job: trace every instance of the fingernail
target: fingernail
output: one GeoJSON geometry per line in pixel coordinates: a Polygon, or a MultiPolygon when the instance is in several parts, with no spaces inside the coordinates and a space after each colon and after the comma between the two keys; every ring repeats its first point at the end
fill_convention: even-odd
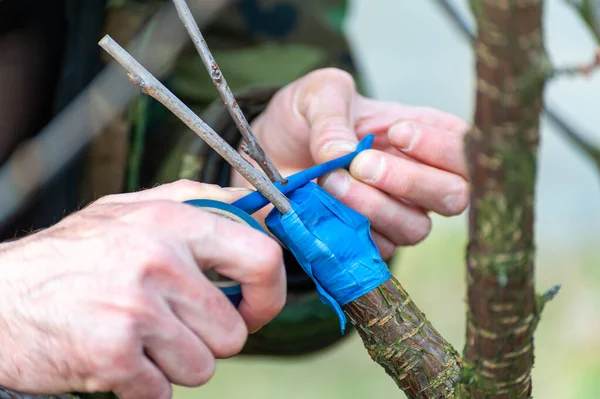
{"type": "Polygon", "coordinates": [[[411,122],[406,121],[402,121],[393,125],[390,129],[388,133],[389,140],[393,143],[395,147],[404,152],[410,152],[415,146],[419,138],[420,134],[420,130],[411,122]]]}
{"type": "Polygon", "coordinates": [[[332,172],[326,179],[323,184],[323,188],[329,192],[333,197],[339,198],[346,194],[348,190],[349,186],[349,181],[347,177],[343,173],[339,172],[332,172]]]}
{"type": "Polygon", "coordinates": [[[257,328],[252,331],[249,332],[249,334],[254,334],[262,329],[263,326],[261,326],[257,328]]]}
{"type": "Polygon", "coordinates": [[[334,153],[348,153],[354,151],[357,145],[351,142],[343,141],[335,141],[329,143],[325,145],[324,150],[325,152],[329,154],[334,153]]]}
{"type": "Polygon", "coordinates": [[[366,182],[375,182],[380,178],[384,170],[385,165],[384,158],[375,152],[370,151],[366,151],[356,156],[355,161],[354,172],[357,177],[366,182]]]}

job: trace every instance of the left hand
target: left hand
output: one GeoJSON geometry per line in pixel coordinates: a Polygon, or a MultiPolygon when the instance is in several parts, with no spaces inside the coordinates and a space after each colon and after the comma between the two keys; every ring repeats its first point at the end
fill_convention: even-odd
{"type": "MultiPolygon", "coordinates": [[[[350,75],[340,70],[330,68],[315,71],[281,89],[272,99],[266,110],[253,123],[253,130],[263,148],[284,177],[312,166],[341,156],[354,150],[359,140],[369,133],[376,134],[373,148],[358,155],[351,165],[350,172],[339,170],[321,178],[319,182],[325,189],[342,202],[369,218],[373,237],[384,259],[390,259],[398,246],[417,244],[430,233],[431,221],[427,213],[431,211],[446,216],[458,215],[466,209],[470,197],[462,142],[469,125],[456,116],[430,108],[409,106],[398,103],[373,100],[360,96],[350,75]]],[[[238,173],[232,176],[232,186],[250,186],[238,173]]],[[[271,206],[256,215],[265,217],[271,206]]]]}

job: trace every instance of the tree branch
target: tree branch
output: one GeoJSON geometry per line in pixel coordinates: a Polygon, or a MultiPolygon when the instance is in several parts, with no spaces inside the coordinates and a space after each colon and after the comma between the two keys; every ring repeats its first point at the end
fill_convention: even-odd
{"type": "Polygon", "coordinates": [[[566,67],[556,68],[553,69],[551,78],[556,77],[570,76],[589,75],[593,73],[596,69],[600,68],[600,47],[596,52],[592,60],[584,65],[566,67]]]}
{"type": "Polygon", "coordinates": [[[344,309],[350,320],[356,327],[371,358],[383,367],[388,374],[410,399],[455,398],[455,390],[460,378],[461,366],[460,356],[454,349],[436,330],[410,298],[408,294],[397,280],[393,277],[388,281],[369,293],[346,305],[344,309]]]}
{"type": "Polygon", "coordinates": [[[577,133],[575,128],[570,124],[563,120],[555,116],[555,113],[549,111],[549,106],[546,106],[546,114],[551,121],[556,124],[563,133],[566,139],[581,151],[587,154],[594,163],[596,167],[600,170],[600,148],[596,146],[586,139],[581,135],[577,133]]]}
{"type": "MultiPolygon", "coordinates": [[[[574,145],[594,162],[600,173],[600,149],[584,139],[584,135],[574,129],[560,116],[558,111],[544,105],[544,111],[551,121],[557,125],[559,131],[574,145]]],[[[469,26],[467,21],[455,7],[451,4],[450,0],[434,0],[448,15],[450,20],[471,44],[475,45],[476,36],[474,32],[469,26]]],[[[569,74],[569,67],[562,70],[560,69],[554,73],[559,75],[564,74],[569,74]]],[[[595,69],[598,65],[599,53],[597,50],[595,60],[590,64],[594,64],[595,69]]],[[[600,45],[600,37],[597,30],[593,30],[597,40],[600,45]]],[[[591,20],[589,22],[584,18],[590,27],[591,20]]],[[[566,0],[570,3],[575,6],[572,1],[566,0]]]]}
{"type": "Polygon", "coordinates": [[[529,399],[532,391],[531,373],[534,359],[534,344],[533,335],[538,322],[540,309],[534,289],[534,211],[540,114],[545,83],[549,75],[548,62],[542,40],[542,0],[522,2],[509,2],[507,6],[500,6],[498,2],[478,1],[476,54],[477,92],[474,126],[466,137],[465,146],[472,185],[469,220],[470,239],[467,250],[467,336],[465,349],[462,389],[467,398],[500,398],[529,399]]]}
{"type": "Polygon", "coordinates": [[[252,132],[250,126],[243,113],[238,106],[236,101],[221,71],[213,57],[204,38],[203,37],[185,0],[172,0],[175,6],[181,20],[185,26],[208,72],[224,103],[235,122],[246,143],[241,147],[264,171],[272,181],[278,181],[282,179],[281,175],[267,156],[252,132]]]}
{"type": "Polygon", "coordinates": [[[142,92],[154,98],[166,107],[181,120],[220,155],[250,183],[259,191],[283,214],[287,213],[291,208],[289,201],[263,174],[253,167],[223,139],[171,92],[140,64],[125,50],[114,41],[110,36],[106,35],[98,44],[128,71],[131,82],[141,88],[142,92]]]}

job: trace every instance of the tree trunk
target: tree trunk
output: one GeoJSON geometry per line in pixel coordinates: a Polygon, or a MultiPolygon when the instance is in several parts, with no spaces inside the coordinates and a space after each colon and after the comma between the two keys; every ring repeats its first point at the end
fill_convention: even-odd
{"type": "Polygon", "coordinates": [[[357,329],[372,359],[383,367],[387,373],[405,393],[410,399],[455,398],[454,391],[460,376],[460,357],[454,349],[436,330],[412,301],[407,293],[394,277],[369,293],[346,305],[344,309],[357,329]]]}
{"type": "Polygon", "coordinates": [[[477,88],[475,124],[465,140],[472,187],[469,227],[470,237],[467,252],[467,279],[468,291],[467,338],[465,350],[462,396],[476,398],[531,398],[531,371],[533,364],[533,335],[539,314],[534,287],[534,193],[539,123],[544,85],[549,72],[549,66],[542,40],[542,0],[507,0],[501,1],[481,0],[473,3],[479,34],[476,45],[477,65],[477,88]]]}

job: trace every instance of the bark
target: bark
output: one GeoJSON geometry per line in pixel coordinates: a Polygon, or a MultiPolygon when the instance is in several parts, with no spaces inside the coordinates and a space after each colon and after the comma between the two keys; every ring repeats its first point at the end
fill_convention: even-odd
{"type": "Polygon", "coordinates": [[[436,330],[414,303],[398,281],[393,277],[378,288],[350,303],[343,308],[358,331],[372,359],[383,367],[387,373],[405,393],[410,399],[455,398],[455,386],[460,378],[460,357],[454,349],[436,330]]]}
{"type": "Polygon", "coordinates": [[[470,239],[467,250],[467,279],[468,291],[467,338],[463,372],[462,397],[483,398],[530,398],[532,393],[531,372],[533,364],[533,336],[540,312],[534,290],[534,190],[536,175],[536,157],[538,145],[539,116],[542,109],[542,97],[545,81],[550,72],[542,38],[542,0],[510,0],[502,1],[480,0],[474,6],[479,34],[476,44],[477,66],[477,89],[475,123],[465,142],[472,187],[469,227],[470,239]]]}

